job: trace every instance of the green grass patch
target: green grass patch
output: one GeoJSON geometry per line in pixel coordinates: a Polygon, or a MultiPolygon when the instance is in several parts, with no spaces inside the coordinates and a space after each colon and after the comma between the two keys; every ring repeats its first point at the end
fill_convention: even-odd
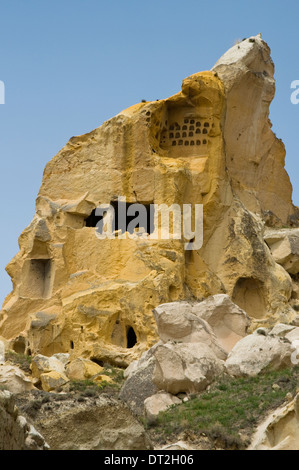
{"type": "Polygon", "coordinates": [[[95,396],[105,389],[110,389],[119,390],[124,380],[123,373],[123,369],[122,369],[108,365],[104,365],[104,371],[99,375],[104,375],[110,377],[113,381],[112,383],[108,381],[103,380],[98,382],[92,378],[84,380],[72,380],[70,384],[70,391],[80,392],[82,396],[88,397],[95,396]]]}
{"type": "Polygon", "coordinates": [[[257,425],[270,411],[282,405],[286,398],[286,394],[291,393],[294,397],[299,381],[299,366],[289,369],[261,374],[256,377],[234,378],[223,376],[206,391],[196,395],[187,402],[172,407],[165,412],[159,414],[157,421],[151,426],[150,431],[158,440],[165,441],[170,438],[174,439],[181,433],[185,431],[198,435],[204,435],[218,441],[226,448],[245,448],[257,425]],[[273,389],[273,384],[280,386],[273,389]]]}
{"type": "Polygon", "coordinates": [[[110,377],[115,383],[116,384],[121,386],[123,384],[124,380],[124,369],[112,366],[109,364],[104,364],[104,368],[103,375],[106,375],[110,377]]]}

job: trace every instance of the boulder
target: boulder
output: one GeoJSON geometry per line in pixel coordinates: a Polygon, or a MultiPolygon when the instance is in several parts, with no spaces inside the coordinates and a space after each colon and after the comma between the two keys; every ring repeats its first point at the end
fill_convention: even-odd
{"type": "Polygon", "coordinates": [[[219,342],[225,350],[228,353],[239,340],[247,335],[251,321],[246,312],[233,302],[227,294],[217,294],[209,297],[201,302],[195,303],[192,308],[193,313],[207,322],[211,327],[219,342]]]}
{"type": "Polygon", "coordinates": [[[13,365],[7,364],[0,365],[0,385],[12,393],[20,393],[29,391],[35,388],[30,378],[24,374],[24,372],[18,367],[13,365]]]}
{"type": "Polygon", "coordinates": [[[174,341],[179,341],[185,343],[205,343],[211,348],[220,359],[226,359],[227,354],[219,343],[216,336],[207,321],[203,319],[198,315],[196,310],[197,304],[193,304],[188,302],[173,302],[160,305],[153,310],[157,326],[158,333],[160,338],[163,342],[174,341]]]}
{"type": "Polygon", "coordinates": [[[154,352],[155,362],[155,367],[153,375],[153,381],[159,389],[175,395],[181,392],[190,393],[198,392],[203,390],[219,375],[224,371],[224,361],[218,358],[213,351],[213,350],[203,343],[175,343],[169,342],[158,346],[154,352]]]}
{"type": "Polygon", "coordinates": [[[135,361],[126,369],[125,374],[126,380],[121,389],[118,397],[128,405],[135,415],[144,415],[144,401],[149,397],[155,394],[159,391],[158,387],[153,383],[153,374],[155,366],[155,359],[153,352],[156,348],[154,345],[149,351],[144,353],[139,361],[135,361]]]}
{"type": "Polygon", "coordinates": [[[30,367],[32,372],[32,376],[37,379],[40,379],[41,374],[50,372],[55,371],[61,374],[65,374],[65,367],[64,363],[60,361],[60,360],[53,356],[49,357],[39,354],[32,358],[30,367]]]}
{"type": "Polygon", "coordinates": [[[53,356],[50,356],[57,359],[65,366],[67,365],[69,361],[70,355],[69,353],[55,353],[57,354],[53,354],[53,356]]]}
{"type": "Polygon", "coordinates": [[[299,327],[296,327],[286,333],[285,336],[286,339],[292,343],[294,343],[296,341],[298,345],[299,339],[299,327]]]}
{"type": "Polygon", "coordinates": [[[66,374],[70,379],[75,380],[84,380],[89,379],[94,376],[103,372],[104,368],[92,361],[88,359],[82,358],[77,358],[72,361],[66,366],[66,374]]]}
{"type": "Polygon", "coordinates": [[[269,230],[265,232],[264,238],[269,246],[273,257],[278,264],[282,265],[287,272],[293,275],[299,273],[299,228],[295,228],[291,229],[269,230]]]}
{"type": "Polygon", "coordinates": [[[174,405],[177,405],[182,403],[180,399],[175,396],[163,391],[161,391],[145,399],[144,404],[145,411],[145,415],[150,423],[154,422],[160,412],[165,411],[170,407],[174,405]]]}
{"type": "Polygon", "coordinates": [[[277,336],[282,338],[285,337],[292,331],[297,328],[295,326],[281,323],[277,323],[273,328],[268,331],[268,333],[272,336],[277,336]]]}
{"type": "Polygon", "coordinates": [[[55,370],[52,370],[52,371],[40,374],[40,379],[42,388],[44,391],[49,392],[58,388],[64,385],[68,382],[69,382],[69,378],[66,375],[55,370]]]}
{"type": "Polygon", "coordinates": [[[291,357],[294,349],[289,341],[286,341],[278,336],[273,336],[254,333],[243,338],[237,343],[229,354],[225,364],[226,371],[231,375],[236,377],[247,376],[255,376],[266,369],[277,370],[287,367],[291,367],[292,365],[291,357]]]}

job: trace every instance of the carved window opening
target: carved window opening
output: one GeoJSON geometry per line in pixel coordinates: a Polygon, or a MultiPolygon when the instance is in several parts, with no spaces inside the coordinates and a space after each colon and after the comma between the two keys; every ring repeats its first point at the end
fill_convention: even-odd
{"type": "MultiPolygon", "coordinates": [[[[110,204],[114,210],[114,217],[112,223],[112,232],[121,230],[123,233],[128,232],[132,234],[134,233],[135,228],[142,232],[142,228],[145,233],[150,234],[154,232],[154,204],[134,203],[130,203],[119,201],[111,201],[110,204]],[[133,221],[138,217],[138,223],[134,224],[133,221]]],[[[102,233],[104,228],[104,221],[103,219],[106,213],[105,211],[100,215],[96,215],[96,209],[94,209],[90,215],[90,216],[85,219],[85,223],[86,227],[97,227],[97,232],[102,233]]]]}
{"type": "Polygon", "coordinates": [[[145,214],[145,217],[138,218],[139,222],[136,226],[139,230],[143,228],[145,233],[150,234],[154,232],[154,208],[153,204],[135,203],[130,203],[119,201],[113,202],[112,200],[111,204],[114,209],[114,220],[113,229],[117,231],[120,230],[124,233],[125,232],[133,233],[135,230],[130,228],[129,224],[135,220],[135,218],[139,216],[139,214],[145,214]],[[128,210],[131,208],[133,215],[128,215],[128,210]],[[122,217],[123,214],[126,214],[126,217],[122,217]]]}
{"type": "Polygon", "coordinates": [[[102,219],[102,216],[96,216],[96,209],[94,209],[91,213],[85,220],[85,226],[88,227],[96,227],[98,222],[102,219]]]}
{"type": "Polygon", "coordinates": [[[27,274],[25,278],[25,281],[22,287],[22,293],[25,297],[40,298],[48,298],[51,293],[52,264],[51,259],[30,259],[26,261],[27,270],[27,274]]]}

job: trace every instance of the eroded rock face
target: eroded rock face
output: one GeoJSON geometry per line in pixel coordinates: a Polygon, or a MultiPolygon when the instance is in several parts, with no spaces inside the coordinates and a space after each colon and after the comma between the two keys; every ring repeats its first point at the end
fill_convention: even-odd
{"type": "Polygon", "coordinates": [[[226,371],[231,375],[236,377],[249,376],[256,376],[264,370],[277,370],[289,367],[292,367],[292,356],[294,349],[290,341],[284,341],[280,336],[268,335],[254,333],[240,340],[231,351],[225,363],[226,371]]]}
{"type": "Polygon", "coordinates": [[[49,446],[42,435],[28,422],[24,416],[20,415],[13,396],[8,390],[0,390],[0,450],[48,450],[49,446]]]}
{"type": "Polygon", "coordinates": [[[251,444],[248,450],[299,450],[299,395],[298,393],[291,402],[282,406],[273,413],[258,427],[251,444]]]}
{"type": "Polygon", "coordinates": [[[0,387],[3,387],[12,393],[20,393],[28,391],[34,389],[34,385],[28,376],[18,367],[8,363],[0,364],[0,387]]]}
{"type": "Polygon", "coordinates": [[[13,281],[13,291],[5,300],[1,313],[0,333],[16,351],[51,356],[56,353],[70,353],[71,359],[81,356],[101,363],[108,362],[125,367],[154,344],[158,337],[152,309],[161,304],[179,300],[202,299],[215,294],[228,294],[251,318],[252,326],[291,321],[295,313],[289,306],[292,284],[289,274],[276,262],[263,238],[264,214],[273,213],[272,219],[286,224],[296,211],[291,202],[291,185],[284,169],[285,152],[282,142],[274,136],[268,119],[270,103],[274,95],[273,65],[268,46],[258,35],[235,46],[218,61],[212,71],[197,73],[183,80],[181,91],[170,98],[137,104],[123,111],[88,134],[71,138],[64,148],[47,164],[36,203],[36,212],[32,221],[19,238],[20,251],[6,268],[13,281]],[[95,211],[99,204],[124,203],[124,197],[127,204],[139,203],[148,208],[150,204],[203,205],[203,244],[200,249],[186,250],[185,245],[190,239],[178,238],[171,231],[169,239],[143,237],[141,231],[133,237],[121,238],[118,224],[115,238],[97,239],[94,225],[97,221],[95,211]]]}
{"type": "Polygon", "coordinates": [[[210,347],[203,343],[172,343],[168,342],[158,347],[154,352],[155,360],[155,368],[153,374],[153,381],[160,390],[164,390],[169,393],[175,395],[181,392],[192,393],[202,391],[220,375],[224,370],[224,361],[218,358],[210,347]]]}
{"type": "Polygon", "coordinates": [[[270,49],[259,35],[238,43],[221,57],[212,69],[220,78],[225,85],[227,110],[225,116],[223,133],[226,144],[226,163],[232,182],[233,189],[247,208],[253,212],[271,212],[284,223],[289,222],[289,217],[294,213],[290,202],[292,190],[287,173],[284,169],[285,149],[283,144],[272,131],[269,119],[269,107],[275,95],[274,65],[270,55],[270,49]]]}
{"type": "Polygon", "coordinates": [[[285,270],[289,273],[295,275],[299,272],[299,229],[283,229],[277,230],[267,230],[264,237],[265,240],[269,246],[272,254],[276,262],[284,267],[285,270]]]}
{"type": "Polygon", "coordinates": [[[101,396],[91,402],[77,404],[64,402],[64,406],[54,411],[48,416],[41,416],[36,418],[35,422],[37,427],[46,438],[51,450],[149,450],[153,447],[143,427],[125,404],[117,400],[110,397],[101,396]]]}

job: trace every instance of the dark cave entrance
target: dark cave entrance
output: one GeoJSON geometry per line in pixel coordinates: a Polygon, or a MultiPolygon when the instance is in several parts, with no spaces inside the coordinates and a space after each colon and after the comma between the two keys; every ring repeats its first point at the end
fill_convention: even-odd
{"type": "MultiPolygon", "coordinates": [[[[111,201],[110,204],[114,211],[114,216],[112,224],[112,232],[120,230],[124,233],[127,232],[133,234],[135,228],[141,229],[144,228],[144,232],[150,234],[154,232],[154,204],[146,203],[147,204],[139,203],[130,203],[122,201],[111,201]]],[[[96,208],[91,213],[85,220],[85,227],[97,227],[97,232],[102,233],[103,229],[103,218],[106,213],[104,209],[102,215],[96,215],[96,208]]]]}
{"type": "Polygon", "coordinates": [[[133,328],[131,326],[127,328],[127,335],[126,333],[127,341],[127,348],[132,348],[136,345],[137,341],[136,333],[135,332],[133,328]]]}

